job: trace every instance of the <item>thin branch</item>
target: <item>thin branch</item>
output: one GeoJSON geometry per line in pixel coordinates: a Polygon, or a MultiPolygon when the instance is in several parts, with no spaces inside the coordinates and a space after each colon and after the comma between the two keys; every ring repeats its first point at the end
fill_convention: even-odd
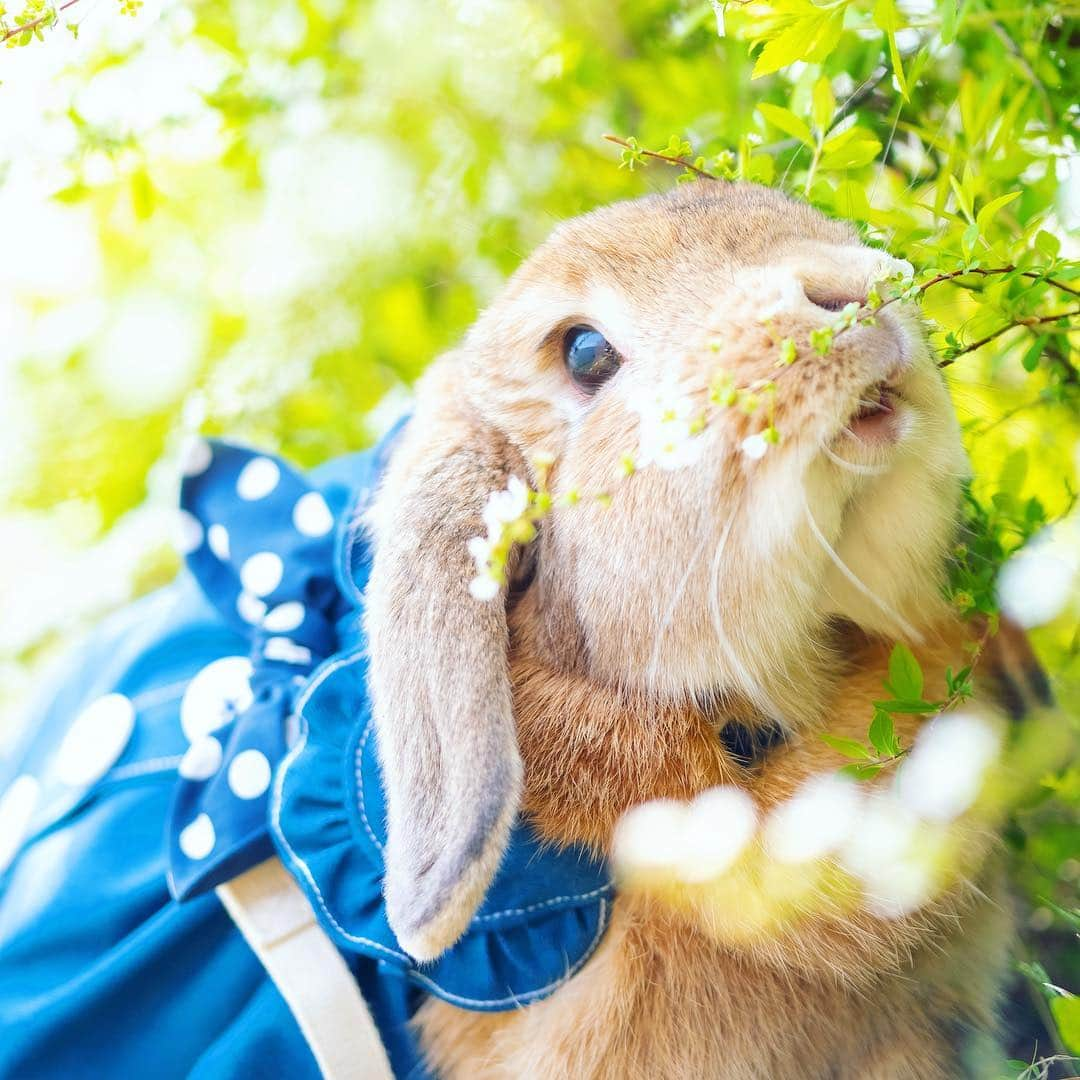
{"type": "Polygon", "coordinates": [[[13,38],[27,32],[33,33],[45,24],[54,25],[58,18],[60,13],[75,5],[80,0],[65,0],[65,2],[54,8],[47,11],[36,19],[0,34],[0,45],[13,38]]]}
{"type": "Polygon", "coordinates": [[[944,368],[951,365],[960,357],[978,349],[1011,330],[1020,327],[1031,327],[1064,319],[1080,316],[1080,307],[1038,317],[1020,317],[998,328],[982,338],[964,347],[938,363],[938,368],[944,368]]]}
{"type": "Polygon", "coordinates": [[[608,141],[627,149],[637,152],[646,157],[662,161],[670,165],[677,165],[681,166],[705,179],[720,180],[718,176],[701,168],[685,158],[656,151],[652,151],[632,145],[629,141],[612,134],[604,134],[603,138],[608,141]]]}

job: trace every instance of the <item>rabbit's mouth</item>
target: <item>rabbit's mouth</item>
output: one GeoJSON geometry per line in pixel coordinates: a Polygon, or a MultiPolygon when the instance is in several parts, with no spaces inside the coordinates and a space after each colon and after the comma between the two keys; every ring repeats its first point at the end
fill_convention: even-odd
{"type": "Polygon", "coordinates": [[[898,442],[901,435],[900,411],[902,407],[902,400],[897,388],[889,383],[879,382],[872,385],[860,395],[858,407],[851,415],[845,424],[844,433],[858,441],[869,445],[882,446],[898,442]]]}

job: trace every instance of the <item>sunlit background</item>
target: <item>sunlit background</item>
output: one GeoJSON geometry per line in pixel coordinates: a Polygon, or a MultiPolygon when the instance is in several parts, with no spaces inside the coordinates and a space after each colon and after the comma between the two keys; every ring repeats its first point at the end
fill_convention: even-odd
{"type": "MultiPolygon", "coordinates": [[[[745,41],[726,36],[710,3],[489,0],[234,0],[148,3],[130,15],[114,0],[77,0],[46,40],[0,51],[0,669],[0,751],[13,738],[21,705],[48,687],[50,667],[95,618],[170,579],[179,565],[171,543],[179,448],[194,431],[219,433],[279,450],[304,466],[372,442],[398,413],[418,372],[461,334],[515,265],[560,219],[610,200],[670,186],[678,169],[621,169],[611,132],[662,148],[674,133],[709,151],[746,151],[759,179],[801,189],[805,167],[754,110],[762,99],[807,103],[820,66],[799,61],[754,83],[745,41]]],[[[1031,338],[1019,333],[961,359],[948,373],[976,469],[975,488],[1009,550],[1034,535],[1037,543],[1012,570],[1012,592],[1063,703],[1080,702],[1080,637],[1076,591],[1080,554],[1075,510],[1080,400],[1053,366],[1027,362],[1031,338]],[[1032,498],[1042,510],[1025,525],[1032,498]],[[1064,518],[1055,534],[1041,525],[1064,518]]],[[[890,157],[823,172],[813,198],[837,213],[858,187],[871,201],[870,236],[925,267],[929,257],[891,207],[929,200],[935,140],[884,103],[881,123],[890,157]]],[[[1051,900],[1068,908],[1080,873],[1080,768],[1073,766],[1046,789],[1054,806],[1028,835],[1030,859],[1016,873],[1031,934],[1055,933],[1051,900]]],[[[1043,232],[1075,259],[1080,218],[1080,165],[1061,143],[1040,135],[1045,152],[991,178],[1044,200],[1043,232]]],[[[926,295],[926,309],[942,326],[975,339],[994,316],[957,288],[926,295]]],[[[842,103],[876,62],[880,40],[853,36],[831,89],[842,103]]],[[[929,69],[954,96],[960,61],[938,46],[929,69]]],[[[908,4],[899,48],[919,43],[919,19],[942,5],[908,4]]],[[[1060,77],[1020,54],[1047,95],[1061,92],[1060,77]]],[[[969,47],[972,67],[989,79],[999,59],[969,47]]],[[[941,132],[963,126],[952,106],[926,122],[941,132]]],[[[1073,989],[1080,989],[1080,962],[1066,964],[1073,989]]]]}

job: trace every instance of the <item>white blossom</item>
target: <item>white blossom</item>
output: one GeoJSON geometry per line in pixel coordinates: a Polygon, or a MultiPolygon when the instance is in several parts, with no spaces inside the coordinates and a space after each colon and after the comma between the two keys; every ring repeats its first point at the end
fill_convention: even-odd
{"type": "Polygon", "coordinates": [[[517,477],[511,477],[506,489],[490,493],[482,514],[488,535],[473,536],[467,543],[467,548],[475,563],[478,574],[470,582],[469,589],[471,596],[482,601],[490,601],[498,595],[502,582],[507,555],[512,543],[514,531],[527,524],[530,505],[530,491],[527,485],[517,477]]]}
{"type": "Polygon", "coordinates": [[[1005,565],[1000,575],[998,593],[1002,610],[1024,627],[1040,626],[1050,622],[1063,612],[1071,601],[1075,603],[1080,595],[1080,518],[1071,518],[1041,532],[1005,565]]]}
{"type": "Polygon", "coordinates": [[[691,803],[677,850],[676,874],[685,882],[698,883],[717,877],[729,868],[754,836],[757,825],[757,810],[750,796],[736,787],[722,786],[705,791],[691,803]]]}
{"type": "Polygon", "coordinates": [[[701,429],[692,399],[685,395],[674,394],[669,388],[657,392],[641,394],[631,402],[631,407],[639,416],[639,443],[635,466],[640,469],[652,464],[662,469],[675,470],[693,465],[699,460],[704,449],[704,441],[701,437],[701,429]]]}
{"type": "Polygon", "coordinates": [[[759,432],[749,436],[743,440],[740,447],[743,454],[748,458],[752,460],[760,460],[767,452],[769,444],[763,432],[759,432]]]}
{"type": "Polygon", "coordinates": [[[861,795],[855,782],[834,774],[823,774],[811,778],[798,789],[793,796],[776,806],[768,817],[764,831],[766,847],[771,856],[781,862],[798,863],[820,858],[837,849],[848,837],[856,825],[861,803],[861,795]]]}
{"type": "Polygon", "coordinates": [[[913,811],[888,791],[876,791],[865,801],[858,823],[840,849],[840,861],[848,871],[860,880],[866,895],[866,904],[871,911],[884,917],[898,918],[914,910],[928,899],[933,887],[932,867],[926,850],[924,827],[913,811]]]}
{"type": "Polygon", "coordinates": [[[499,582],[489,574],[479,574],[470,581],[469,588],[470,593],[476,600],[489,601],[497,597],[500,587],[499,582]]]}
{"type": "Polygon", "coordinates": [[[901,766],[897,779],[897,793],[902,803],[924,819],[937,822],[950,822],[970,807],[977,797],[986,770],[998,756],[1000,749],[1000,734],[986,719],[960,712],[953,712],[938,717],[924,728],[911,751],[901,766]]]}
{"type": "Polygon", "coordinates": [[[511,476],[506,490],[494,492],[489,495],[483,514],[483,519],[488,531],[490,539],[501,535],[504,526],[515,522],[524,514],[528,506],[529,489],[519,478],[511,476]]]}
{"type": "Polygon", "coordinates": [[[701,883],[718,877],[731,866],[754,836],[757,824],[757,813],[752,799],[737,787],[724,786],[706,790],[690,804],[669,800],[656,800],[634,807],[622,817],[615,832],[614,851],[616,862],[626,870],[662,870],[687,883],[701,883]]]}

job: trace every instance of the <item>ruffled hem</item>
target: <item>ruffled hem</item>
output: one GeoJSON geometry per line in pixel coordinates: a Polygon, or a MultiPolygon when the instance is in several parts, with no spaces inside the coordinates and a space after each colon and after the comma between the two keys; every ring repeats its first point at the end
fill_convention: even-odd
{"type": "Polygon", "coordinates": [[[546,997],[575,974],[596,950],[608,923],[612,888],[604,864],[575,849],[556,850],[542,844],[524,821],[515,827],[504,863],[483,904],[461,940],[434,962],[420,966],[401,948],[387,922],[382,892],[385,809],[366,687],[367,662],[363,648],[329,660],[316,672],[298,702],[299,739],[277,772],[271,814],[272,833],[283,859],[308,897],[324,929],[343,950],[364,954],[400,970],[410,981],[449,1003],[477,1011],[510,1009],[546,997]]]}

